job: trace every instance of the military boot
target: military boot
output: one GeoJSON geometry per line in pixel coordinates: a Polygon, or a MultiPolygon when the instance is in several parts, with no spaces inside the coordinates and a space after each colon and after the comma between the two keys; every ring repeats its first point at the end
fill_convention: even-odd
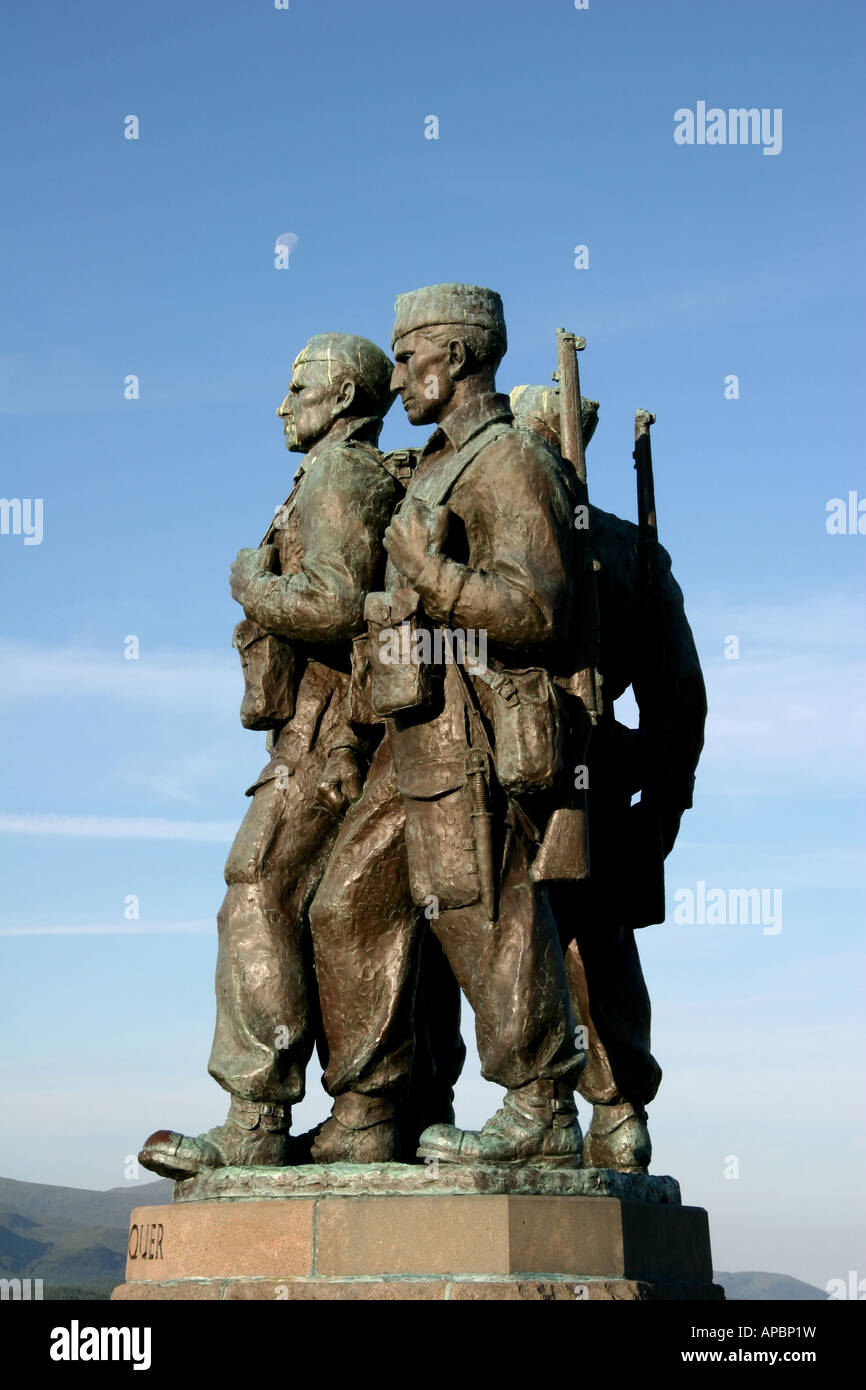
{"type": "Polygon", "coordinates": [[[179,1180],[195,1175],[203,1169],[231,1166],[284,1166],[289,1160],[291,1107],[275,1103],[256,1103],[233,1096],[225,1123],[201,1135],[193,1137],[170,1131],[156,1131],[145,1143],[137,1159],[142,1166],[164,1177],[179,1180]]]}
{"type": "Polygon", "coordinates": [[[595,1105],[591,1124],[586,1137],[583,1163],[587,1167],[615,1169],[624,1172],[640,1173],[647,1171],[652,1153],[646,1111],[627,1102],[617,1104],[595,1105]]]}
{"type": "Polygon", "coordinates": [[[348,1092],[336,1097],[331,1115],[313,1136],[310,1151],[312,1161],[318,1164],[349,1163],[372,1164],[396,1161],[399,1157],[399,1134],[394,1103],[386,1098],[348,1092]]]}
{"type": "Polygon", "coordinates": [[[473,1164],[516,1164],[541,1163],[580,1168],[582,1156],[582,1135],[576,1112],[572,1087],[564,1083],[546,1079],[535,1081],[518,1089],[508,1091],[502,1109],[485,1124],[480,1132],[465,1131],[448,1124],[433,1125],[423,1133],[419,1142],[418,1156],[425,1159],[434,1157],[446,1162],[473,1164]]]}
{"type": "Polygon", "coordinates": [[[421,1134],[434,1124],[446,1124],[453,1125],[455,1118],[453,1103],[453,1088],[429,1085],[420,1094],[411,1096],[398,1113],[401,1153],[407,1156],[416,1154],[421,1134]]]}

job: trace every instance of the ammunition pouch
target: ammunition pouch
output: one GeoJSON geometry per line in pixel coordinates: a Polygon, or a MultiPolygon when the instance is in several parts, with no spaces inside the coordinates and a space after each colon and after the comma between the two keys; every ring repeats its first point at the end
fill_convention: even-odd
{"type": "Polygon", "coordinates": [[[541,667],[515,671],[495,672],[487,668],[473,668],[471,674],[486,683],[493,692],[492,711],[495,772],[500,785],[507,792],[522,794],[550,789],[557,779],[563,764],[563,724],[558,691],[547,671],[541,667]]]}
{"type": "Polygon", "coordinates": [[[237,624],[233,633],[232,643],[239,653],[245,684],[245,690],[240,711],[241,722],[245,728],[260,730],[276,728],[292,717],[294,710],[294,653],[292,644],[287,640],[265,631],[251,620],[246,619],[237,624]]]}
{"type": "Polygon", "coordinates": [[[419,629],[418,616],[420,597],[414,590],[402,588],[390,593],[369,593],[365,602],[364,615],[368,625],[367,659],[370,671],[370,705],[377,716],[390,716],[426,704],[432,691],[429,666],[419,659],[418,645],[413,638],[419,629]]]}

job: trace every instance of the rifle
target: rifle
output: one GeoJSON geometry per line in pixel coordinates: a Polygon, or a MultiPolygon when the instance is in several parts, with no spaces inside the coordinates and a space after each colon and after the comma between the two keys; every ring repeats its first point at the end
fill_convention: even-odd
{"type": "Polygon", "coordinates": [[[650,428],[656,421],[656,415],[640,408],[635,414],[635,447],[633,455],[637,487],[640,567],[647,593],[657,602],[660,594],[657,517],[655,504],[653,470],[650,437],[650,428]]]}
{"type": "Polygon", "coordinates": [[[646,765],[647,771],[639,805],[631,809],[637,820],[636,851],[642,882],[641,900],[644,908],[634,925],[639,926],[665,921],[664,853],[661,811],[661,790],[664,784],[664,758],[666,723],[664,713],[667,689],[665,636],[661,607],[660,560],[650,435],[656,416],[644,409],[635,412],[635,446],[633,454],[637,488],[639,573],[643,597],[641,618],[642,638],[645,648],[644,671],[653,671],[652,686],[640,692],[640,730],[645,735],[646,765]]]}
{"type": "MultiPolygon", "coordinates": [[[[591,554],[585,453],[577,353],[585,348],[586,341],[560,328],[557,332],[557,368],[552,378],[559,383],[560,405],[560,455],[574,470],[572,488],[579,504],[575,511],[578,587],[575,633],[579,646],[568,678],[556,681],[581,702],[589,726],[578,733],[577,726],[571,731],[575,737],[574,748],[579,758],[585,756],[586,743],[602,713],[599,620],[596,579],[599,564],[591,554]]],[[[535,881],[586,879],[589,869],[589,847],[585,792],[581,792],[584,805],[560,807],[553,811],[532,868],[532,876],[535,881]]]]}
{"type": "Polygon", "coordinates": [[[586,348],[586,340],[559,327],[557,331],[557,369],[553,376],[560,386],[560,453],[576,474],[576,493],[585,524],[581,526],[575,521],[578,539],[578,554],[581,579],[579,598],[578,630],[581,642],[579,668],[572,677],[571,688],[582,700],[593,727],[603,712],[599,614],[595,576],[600,564],[591,554],[588,505],[588,494],[578,362],[577,354],[586,348]]]}

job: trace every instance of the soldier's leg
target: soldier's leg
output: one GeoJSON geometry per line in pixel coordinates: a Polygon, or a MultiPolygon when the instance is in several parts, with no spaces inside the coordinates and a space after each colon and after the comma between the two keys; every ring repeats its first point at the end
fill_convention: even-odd
{"type": "Polygon", "coordinates": [[[587,1030],[587,1065],[578,1082],[579,1093],[593,1104],[593,1119],[586,1139],[585,1158],[586,1166],[613,1167],[628,1171],[645,1171],[652,1153],[646,1119],[646,1106],[656,1096],[662,1072],[650,1049],[651,1008],[633,930],[608,923],[583,885],[559,885],[551,891],[558,919],[562,925],[563,946],[575,1017],[587,1030]]]}
{"type": "Polygon", "coordinates": [[[323,1127],[312,1149],[315,1161],[387,1161],[397,1155],[399,1141],[397,1111],[410,1089],[414,1049],[413,1012],[424,913],[410,899],[404,836],[404,813],[386,737],[374,756],[363,795],[348,811],[309,913],[320,1001],[328,1055],[322,1084],[335,1099],[332,1117],[323,1127]]]}
{"type": "Polygon", "coordinates": [[[454,1087],[462,1071],[466,1050],[460,1031],[461,1009],[461,989],[433,931],[426,929],[423,934],[414,1009],[414,1032],[415,1042],[410,1090],[401,1118],[401,1136],[403,1153],[408,1160],[415,1156],[420,1135],[430,1125],[441,1122],[454,1123],[454,1087]]]}
{"type": "Polygon", "coordinates": [[[573,1101],[573,1087],[584,1057],[575,1047],[575,1032],[562,953],[546,890],[531,883],[527,845],[518,830],[511,836],[500,895],[497,921],[490,924],[481,904],[444,912],[431,924],[476,1015],[476,1031],[483,1076],[508,1088],[504,1107],[478,1134],[436,1124],[423,1134],[419,1152],[451,1161],[525,1162],[535,1160],[574,1164],[580,1162],[581,1138],[573,1101]]]}
{"type": "Polygon", "coordinates": [[[228,889],[218,917],[219,941],[216,975],[216,1025],[209,1065],[210,1074],[230,1093],[248,1100],[292,1105],[304,1096],[306,1067],[312,1051],[316,1017],[306,910],[338,827],[334,817],[311,802],[299,775],[269,781],[258,788],[228,858],[225,873],[228,889]]]}
{"type": "Polygon", "coordinates": [[[219,938],[216,978],[217,1017],[209,1071],[231,1096],[228,1120],[201,1136],[186,1136],[176,1131],[159,1131],[147,1140],[139,1157],[144,1167],[176,1179],[209,1167],[231,1164],[280,1164],[291,1161],[291,1105],[303,1096],[305,1068],[311,1054],[317,1019],[306,911],[337,830],[337,820],[315,804],[315,790],[325,761],[325,741],[298,766],[258,786],[226,862],[227,892],[218,918],[219,938]]]}
{"type": "Polygon", "coordinates": [[[482,904],[442,912],[431,924],[474,1011],[478,1049],[484,1077],[512,1090],[538,1078],[557,1079],[575,1077],[582,1063],[574,1048],[574,1027],[559,940],[545,890],[531,882],[526,843],[517,832],[511,838],[495,923],[489,923],[482,904]]]}

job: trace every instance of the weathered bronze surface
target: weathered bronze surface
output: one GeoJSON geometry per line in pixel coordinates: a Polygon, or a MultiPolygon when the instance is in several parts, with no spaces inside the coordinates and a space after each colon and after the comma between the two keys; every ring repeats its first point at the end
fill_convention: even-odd
{"type": "Polygon", "coordinates": [[[495,388],[507,335],[500,297],[484,287],[445,283],[398,296],[391,359],[366,338],[317,334],[298,356],[281,414],[288,447],[305,455],[290,494],[258,548],[241,550],[231,570],[232,593],[245,612],[234,638],[244,673],[243,723],[268,732],[269,761],[248,793],[253,799],[227,861],[217,966],[217,1019],[209,1070],[231,1097],[227,1121],[201,1137],[160,1130],[144,1144],[142,1164],[190,1185],[190,1196],[232,1195],[215,1169],[243,1169],[248,1196],[268,1188],[267,1169],[283,1169],[272,1195],[357,1184],[344,1165],[370,1164],[380,1193],[418,1190],[432,1161],[451,1174],[447,1191],[621,1194],[599,1170],[645,1179],[651,1152],[645,1112],[662,1075],[650,1051],[650,1010],[633,931],[663,917],[663,863],[691,800],[707,708],[700,666],[668,555],[657,542],[646,412],[635,427],[641,525],[607,514],[589,503],[584,452],[598,420],[598,404],[581,399],[576,354],[584,342],[559,331],[558,387],[517,387],[509,399],[495,388]],[[505,1087],[504,1107],[477,1133],[455,1128],[451,1099],[465,1054],[459,1027],[461,990],[473,1008],[483,1076],[505,1087]],[[316,1045],[334,1110],[313,1134],[294,1137],[289,1126],[316,1045]],[[411,424],[434,427],[426,446],[384,456],[377,448],[381,422],[397,393],[411,424]],[[613,703],[631,686],[641,712],[637,731],[616,722],[613,703]],[[575,1089],[594,1106],[585,1143],[574,1101],[575,1089]]]}
{"type": "Polygon", "coordinates": [[[260,1167],[208,1169],[175,1185],[174,1203],[255,1198],[261,1200],[334,1193],[349,1196],[403,1194],[451,1196],[469,1193],[613,1197],[625,1201],[681,1206],[680,1186],[674,1178],[646,1173],[623,1173],[614,1169],[566,1168],[547,1164],[462,1166],[453,1163],[436,1168],[415,1163],[345,1164],[309,1164],[292,1167],[260,1167]]]}

